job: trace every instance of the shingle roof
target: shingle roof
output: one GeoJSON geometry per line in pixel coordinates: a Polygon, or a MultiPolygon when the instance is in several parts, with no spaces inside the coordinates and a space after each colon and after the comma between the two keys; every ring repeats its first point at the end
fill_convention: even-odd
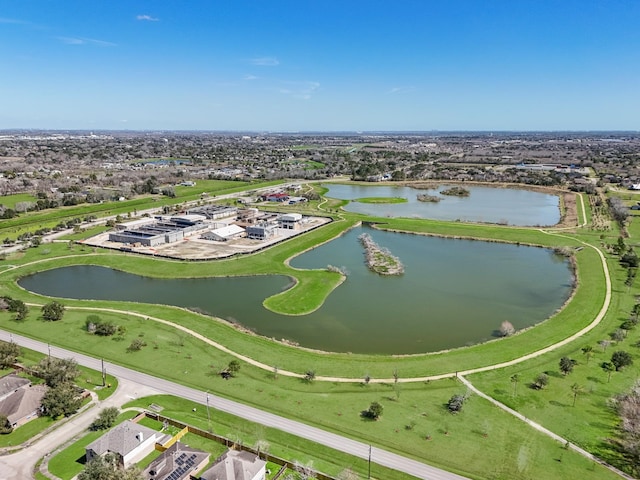
{"type": "Polygon", "coordinates": [[[145,472],[145,478],[153,473],[152,477],[157,480],[181,480],[188,478],[198,470],[206,465],[209,461],[210,453],[189,447],[177,441],[159,457],[151,463],[145,472]]]}
{"type": "Polygon", "coordinates": [[[0,399],[12,393],[17,389],[24,386],[29,385],[31,382],[27,379],[18,376],[14,374],[10,374],[0,378],[0,399]]]}
{"type": "Polygon", "coordinates": [[[229,450],[217,460],[216,464],[201,475],[201,480],[250,480],[254,478],[259,471],[265,467],[266,463],[254,454],[244,451],[229,450]]]}
{"type": "Polygon", "coordinates": [[[155,436],[158,432],[152,429],[127,420],[112,429],[86,447],[87,450],[91,450],[98,455],[102,455],[108,452],[116,453],[124,457],[142,442],[151,436],[155,436]],[[143,436],[143,441],[138,437],[141,432],[143,436]]]}
{"type": "Polygon", "coordinates": [[[24,417],[33,413],[39,408],[43,397],[48,389],[45,385],[36,385],[34,386],[21,388],[1,401],[0,402],[0,413],[6,416],[10,424],[15,424],[24,417]]]}

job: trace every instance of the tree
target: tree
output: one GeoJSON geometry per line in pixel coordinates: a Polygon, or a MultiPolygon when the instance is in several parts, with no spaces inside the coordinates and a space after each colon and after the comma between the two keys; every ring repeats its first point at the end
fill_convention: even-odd
{"type": "Polygon", "coordinates": [[[305,373],[304,380],[309,383],[310,383],[314,381],[315,380],[316,374],[314,370],[309,370],[305,373]]]}
{"type": "Polygon", "coordinates": [[[18,358],[21,354],[21,350],[19,346],[14,342],[8,342],[0,341],[0,368],[5,369],[11,366],[16,363],[18,358]]]}
{"type": "Polygon", "coordinates": [[[633,359],[629,353],[625,351],[617,351],[612,354],[611,362],[615,367],[616,371],[618,371],[626,366],[633,365],[633,359]]]}
{"type": "Polygon", "coordinates": [[[547,374],[545,373],[541,373],[534,379],[533,388],[534,388],[538,390],[542,390],[543,389],[547,386],[549,382],[549,378],[547,374]]]}
{"type": "Polygon", "coordinates": [[[630,248],[620,259],[620,264],[625,267],[632,269],[636,268],[640,265],[640,261],[637,255],[634,250],[630,248]]]}
{"type": "Polygon", "coordinates": [[[511,383],[514,385],[514,396],[518,395],[517,394],[517,387],[519,380],[520,376],[517,373],[513,375],[510,378],[511,383]]]}
{"type": "Polygon", "coordinates": [[[577,383],[575,383],[571,385],[571,390],[573,394],[573,405],[571,406],[575,406],[576,400],[578,395],[585,393],[585,388],[577,383]]]}
{"type": "Polygon", "coordinates": [[[362,413],[364,414],[362,415],[373,420],[378,420],[381,415],[382,415],[383,411],[383,407],[379,402],[375,401],[370,404],[369,409],[362,413]]]}
{"type": "Polygon", "coordinates": [[[588,364],[590,359],[593,355],[593,347],[589,345],[588,346],[582,347],[581,351],[585,356],[587,360],[587,364],[588,364]]]}
{"type": "Polygon", "coordinates": [[[624,455],[628,461],[626,465],[631,471],[636,478],[640,472],[640,445],[638,441],[640,434],[640,384],[636,383],[633,387],[630,392],[619,395],[615,398],[615,405],[621,421],[619,426],[621,437],[619,444],[623,451],[624,455]]]}
{"type": "Polygon", "coordinates": [[[0,415],[0,434],[8,434],[12,432],[13,428],[9,422],[7,417],[5,415],[1,414],[0,415]]]}
{"type": "Polygon", "coordinates": [[[564,374],[562,375],[566,375],[572,372],[574,366],[577,362],[574,360],[570,358],[565,356],[560,359],[559,365],[560,371],[564,374]]]}
{"type": "Polygon", "coordinates": [[[457,413],[461,411],[463,407],[465,400],[465,396],[458,394],[456,394],[451,397],[447,403],[448,410],[452,413],[457,413]]]}
{"type": "Polygon", "coordinates": [[[127,469],[122,469],[118,464],[117,457],[113,454],[108,453],[104,457],[100,456],[94,458],[86,464],[84,469],[77,477],[78,480],[143,480],[143,476],[138,468],[134,466],[127,469]]]}
{"type": "Polygon", "coordinates": [[[239,371],[241,367],[241,365],[239,361],[234,359],[234,360],[230,361],[227,367],[227,371],[232,375],[230,376],[235,376],[239,371]]]}
{"type": "Polygon", "coordinates": [[[36,376],[43,378],[48,386],[54,388],[60,384],[65,383],[73,383],[80,373],[76,361],[70,358],[63,359],[44,357],[33,369],[36,376]]]}
{"type": "Polygon", "coordinates": [[[611,333],[611,337],[614,342],[618,343],[622,341],[623,341],[626,336],[626,331],[620,328],[618,328],[613,332],[611,333]]]}
{"type": "Polygon", "coordinates": [[[93,421],[89,427],[90,430],[94,431],[101,430],[105,430],[110,428],[114,425],[119,414],[119,409],[116,407],[108,407],[101,410],[97,418],[93,421]]]}
{"type": "Polygon", "coordinates": [[[44,320],[51,321],[58,321],[62,319],[64,314],[65,308],[62,304],[56,301],[54,301],[44,305],[42,308],[42,316],[44,320]]]}
{"type": "Polygon", "coordinates": [[[18,299],[14,299],[8,296],[3,296],[5,297],[0,297],[4,302],[8,311],[17,313],[16,314],[15,320],[20,321],[25,319],[28,313],[28,309],[26,305],[23,301],[18,299]]]}
{"type": "Polygon", "coordinates": [[[69,416],[77,412],[81,405],[82,401],[78,394],[77,388],[69,382],[65,382],[57,385],[56,387],[48,389],[43,398],[41,404],[45,414],[53,418],[57,418],[63,416],[69,416]]]}
{"type": "Polygon", "coordinates": [[[603,339],[598,342],[598,344],[602,347],[603,351],[604,352],[605,352],[607,348],[611,343],[611,341],[607,339],[603,339]]]}
{"type": "Polygon", "coordinates": [[[501,337],[505,337],[513,335],[515,332],[515,328],[510,321],[503,321],[500,326],[499,332],[501,337]]]}
{"type": "Polygon", "coordinates": [[[602,368],[604,372],[608,373],[608,382],[610,382],[611,374],[612,372],[616,370],[616,369],[613,363],[609,362],[604,362],[601,364],[601,368],[602,368]]]}

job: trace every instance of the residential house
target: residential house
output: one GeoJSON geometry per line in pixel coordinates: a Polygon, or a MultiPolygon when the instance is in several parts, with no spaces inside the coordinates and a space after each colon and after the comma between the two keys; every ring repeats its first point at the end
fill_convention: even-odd
{"type": "Polygon", "coordinates": [[[188,479],[193,477],[208,464],[210,457],[210,453],[195,449],[187,446],[179,442],[176,442],[151,463],[143,473],[144,478],[150,480],[181,480],[188,479]]]}
{"type": "Polygon", "coordinates": [[[42,400],[47,390],[46,385],[37,385],[33,386],[29,380],[13,374],[0,378],[0,414],[6,416],[9,424],[14,428],[16,428],[39,416],[42,410],[41,405],[42,400]]]}
{"type": "Polygon", "coordinates": [[[266,462],[251,452],[243,451],[229,450],[216,460],[215,464],[201,475],[200,480],[265,480],[266,472],[266,462]]]}
{"type": "Polygon", "coordinates": [[[90,444],[86,448],[86,461],[88,462],[98,456],[103,456],[109,453],[116,454],[119,463],[123,468],[127,468],[131,465],[138,462],[154,450],[156,441],[160,433],[150,428],[138,424],[131,421],[125,421],[112,429],[90,444]]]}

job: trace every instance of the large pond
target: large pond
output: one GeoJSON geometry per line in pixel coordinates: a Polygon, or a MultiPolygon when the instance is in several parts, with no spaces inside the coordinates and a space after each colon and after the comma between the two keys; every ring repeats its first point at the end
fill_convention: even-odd
{"type": "Polygon", "coordinates": [[[521,189],[499,188],[463,185],[471,194],[466,197],[449,196],[439,193],[452,185],[442,185],[429,189],[418,189],[400,186],[379,186],[326,184],[322,185],[330,190],[324,196],[338,199],[351,200],[369,197],[400,197],[406,199],[407,203],[381,204],[351,202],[344,207],[346,211],[376,216],[393,217],[423,218],[452,221],[462,221],[492,223],[519,226],[547,226],[556,224],[560,221],[559,196],[521,189]],[[417,200],[417,195],[422,193],[439,197],[439,202],[424,202],[417,200]]]}
{"type": "Polygon", "coordinates": [[[503,320],[508,320],[518,329],[535,324],[552,315],[566,300],[571,293],[572,273],[567,261],[547,249],[476,241],[456,240],[380,231],[362,227],[353,229],[336,239],[294,259],[291,263],[295,268],[324,268],[329,264],[343,268],[348,272],[347,280],[334,291],[319,310],[304,316],[285,316],[270,312],[261,305],[264,299],[291,286],[290,278],[280,276],[191,279],[155,279],[95,266],[73,266],[43,272],[21,279],[19,284],[28,290],[50,296],[68,298],[121,300],[174,305],[199,309],[222,318],[240,323],[267,337],[292,340],[306,347],[330,351],[362,353],[401,354],[427,352],[468,345],[491,339],[503,320]],[[374,240],[400,258],[405,266],[405,274],[399,277],[382,277],[369,271],[363,263],[363,249],[357,238],[363,231],[370,233],[374,240]]]}

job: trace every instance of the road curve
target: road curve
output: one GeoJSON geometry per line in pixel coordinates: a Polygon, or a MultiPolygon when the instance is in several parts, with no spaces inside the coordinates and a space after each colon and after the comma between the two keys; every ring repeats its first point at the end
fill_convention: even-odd
{"type": "MultiPolygon", "coordinates": [[[[209,395],[209,405],[217,409],[266,426],[275,428],[366,460],[369,456],[370,445],[332,433],[252,407],[202,391],[180,385],[166,380],[116,365],[104,363],[108,373],[116,377],[134,382],[142,386],[151,388],[162,393],[176,396],[205,405],[209,395]]],[[[371,461],[380,465],[406,473],[420,479],[437,480],[464,480],[464,477],[376,447],[371,447],[371,461]]],[[[0,340],[12,341],[21,346],[44,353],[49,353],[53,356],[61,358],[73,358],[81,365],[97,370],[101,370],[101,360],[85,355],[77,353],[5,331],[0,329],[0,340]]]]}

